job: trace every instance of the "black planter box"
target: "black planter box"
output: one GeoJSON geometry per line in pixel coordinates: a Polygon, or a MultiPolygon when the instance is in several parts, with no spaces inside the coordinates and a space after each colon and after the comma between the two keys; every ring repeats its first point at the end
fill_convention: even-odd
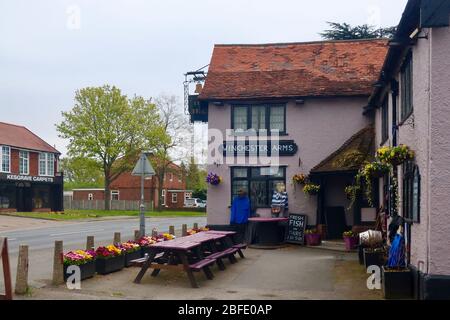
{"type": "Polygon", "coordinates": [[[384,265],[384,251],[374,251],[370,249],[365,248],[364,250],[363,248],[364,256],[364,263],[366,270],[369,266],[373,265],[376,265],[380,267],[384,265]]]}
{"type": "Polygon", "coordinates": [[[125,255],[122,255],[114,257],[105,259],[106,258],[97,258],[96,261],[96,272],[103,275],[111,273],[117,271],[122,270],[125,266],[125,255]]]}
{"type": "Polygon", "coordinates": [[[125,267],[130,267],[131,265],[131,261],[137,259],[141,258],[141,249],[138,250],[131,253],[126,253],[125,256],[125,267]]]}
{"type": "Polygon", "coordinates": [[[382,286],[383,294],[385,299],[413,299],[413,278],[410,269],[402,270],[386,270],[385,267],[382,267],[382,286]]]}
{"type": "MultiPolygon", "coordinates": [[[[92,261],[82,265],[79,265],[81,276],[81,280],[84,280],[90,278],[94,276],[96,271],[96,265],[95,261],[92,261]]],[[[64,265],[64,280],[68,280],[66,279],[73,274],[69,274],[68,275],[67,270],[69,266],[64,265]]]]}
{"type": "Polygon", "coordinates": [[[360,265],[364,265],[364,247],[361,245],[359,245],[358,248],[358,253],[359,263],[360,265]]]}

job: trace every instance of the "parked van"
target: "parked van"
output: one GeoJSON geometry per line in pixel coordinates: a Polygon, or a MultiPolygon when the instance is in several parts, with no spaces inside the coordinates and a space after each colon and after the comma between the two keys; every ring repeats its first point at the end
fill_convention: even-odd
{"type": "Polygon", "coordinates": [[[194,208],[201,207],[201,199],[197,198],[188,198],[190,199],[186,199],[185,202],[184,206],[187,208],[194,208]]]}

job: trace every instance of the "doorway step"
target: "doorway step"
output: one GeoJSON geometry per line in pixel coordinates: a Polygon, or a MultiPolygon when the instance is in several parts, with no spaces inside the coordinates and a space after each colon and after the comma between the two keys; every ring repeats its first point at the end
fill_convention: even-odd
{"type": "Polygon", "coordinates": [[[321,245],[317,246],[306,246],[306,247],[315,249],[319,249],[331,251],[340,252],[357,252],[357,250],[346,250],[344,241],[342,240],[322,240],[321,245]]]}

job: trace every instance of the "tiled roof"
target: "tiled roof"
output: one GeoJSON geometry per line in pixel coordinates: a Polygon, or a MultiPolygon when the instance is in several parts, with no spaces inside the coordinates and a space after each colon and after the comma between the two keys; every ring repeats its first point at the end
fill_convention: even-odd
{"type": "Polygon", "coordinates": [[[338,149],[311,170],[311,173],[339,172],[344,171],[351,171],[358,170],[364,162],[369,162],[373,161],[375,152],[375,134],[373,126],[369,126],[359,131],[348,140],[338,149]]]}
{"type": "Polygon", "coordinates": [[[13,147],[45,152],[58,153],[60,152],[50,145],[26,128],[22,126],[0,122],[0,145],[7,145],[13,147]]]}
{"type": "Polygon", "coordinates": [[[321,96],[339,96],[370,95],[373,83],[377,80],[387,52],[387,40],[371,40],[328,41],[301,43],[271,44],[255,45],[215,45],[205,84],[199,98],[205,100],[250,99],[259,98],[275,98],[321,96]]]}

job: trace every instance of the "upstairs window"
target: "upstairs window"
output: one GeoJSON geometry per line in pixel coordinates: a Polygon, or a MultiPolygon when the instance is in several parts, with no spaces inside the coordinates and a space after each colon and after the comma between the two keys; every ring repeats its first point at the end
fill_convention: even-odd
{"type": "Polygon", "coordinates": [[[406,58],[404,63],[401,69],[401,86],[400,90],[401,100],[401,121],[405,120],[409,117],[413,110],[413,72],[412,57],[412,53],[409,53],[406,58]]]}
{"type": "Polygon", "coordinates": [[[1,146],[0,151],[0,171],[6,173],[10,173],[10,169],[11,165],[10,166],[11,151],[9,146],[1,146]]]}
{"type": "Polygon", "coordinates": [[[286,134],[286,129],[285,125],[286,121],[286,104],[279,104],[273,105],[264,104],[262,105],[234,105],[232,111],[232,129],[245,131],[251,129],[258,131],[259,130],[267,130],[269,134],[271,130],[278,130],[280,134],[286,134]]]}
{"type": "Polygon", "coordinates": [[[388,101],[389,101],[388,97],[386,97],[383,102],[381,109],[381,139],[383,144],[388,138],[389,136],[389,116],[388,118],[389,111],[388,113],[389,106],[388,101]]]}
{"type": "Polygon", "coordinates": [[[40,153],[39,156],[39,175],[46,176],[54,176],[54,163],[55,159],[54,154],[50,153],[40,153]]]}
{"type": "Polygon", "coordinates": [[[28,175],[29,173],[29,152],[25,151],[19,151],[19,174],[24,175],[28,175]]]}

